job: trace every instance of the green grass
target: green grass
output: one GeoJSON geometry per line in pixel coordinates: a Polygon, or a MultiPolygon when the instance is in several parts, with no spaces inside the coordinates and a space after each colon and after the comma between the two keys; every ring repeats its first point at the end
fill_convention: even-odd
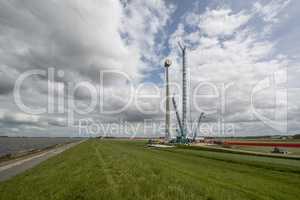
{"type": "MultiPolygon", "coordinates": [[[[267,153],[271,153],[269,152],[273,151],[274,147],[264,147],[256,146],[258,147],[252,146],[234,146],[233,149],[237,149],[242,150],[258,152],[267,153]]],[[[279,148],[282,149],[287,150],[289,153],[289,155],[300,155],[300,148],[286,148],[282,147],[284,148],[279,148]]]]}
{"type": "Polygon", "coordinates": [[[11,200],[16,199],[29,200],[42,199],[64,199],[68,200],[77,199],[129,199],[185,199],[209,200],[217,199],[236,200],[251,199],[256,200],[260,199],[297,200],[300,192],[300,161],[259,157],[226,153],[177,148],[173,149],[151,149],[143,147],[146,142],[106,140],[90,140],[57,156],[50,159],[36,167],[8,181],[0,183],[0,199],[11,200]]]}

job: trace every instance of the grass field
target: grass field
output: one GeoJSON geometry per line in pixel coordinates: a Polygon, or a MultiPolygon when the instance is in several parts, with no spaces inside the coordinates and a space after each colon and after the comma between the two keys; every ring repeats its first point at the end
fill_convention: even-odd
{"type": "Polygon", "coordinates": [[[294,200],[299,199],[300,189],[300,161],[275,158],[268,158],[225,153],[177,148],[171,149],[153,149],[145,148],[145,142],[137,141],[95,140],[90,140],[57,156],[50,159],[36,167],[8,181],[0,183],[0,199],[10,200],[17,199],[28,199],[32,200],[39,199],[64,199],[68,200],[77,199],[164,199],[188,199],[223,200],[263,199],[294,200]]]}
{"type": "MultiPolygon", "coordinates": [[[[231,148],[236,149],[250,151],[266,153],[270,153],[275,148],[271,147],[264,147],[256,146],[258,147],[252,146],[234,146],[231,148]]],[[[289,152],[289,155],[300,155],[300,148],[280,148],[283,149],[289,152]]]]}

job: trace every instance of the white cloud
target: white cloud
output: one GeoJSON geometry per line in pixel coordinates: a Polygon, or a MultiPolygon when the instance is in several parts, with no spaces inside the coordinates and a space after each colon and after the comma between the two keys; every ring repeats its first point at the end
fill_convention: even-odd
{"type": "Polygon", "coordinates": [[[141,71],[149,71],[153,70],[153,66],[157,65],[159,63],[162,56],[161,47],[157,40],[160,39],[161,41],[165,33],[164,34],[165,27],[170,19],[170,15],[174,12],[175,8],[172,4],[168,5],[163,1],[159,0],[151,0],[147,1],[129,1],[126,6],[123,12],[122,25],[121,30],[127,43],[129,47],[130,51],[136,53],[140,60],[139,66],[141,71]]]}
{"type": "Polygon", "coordinates": [[[234,15],[230,9],[224,9],[210,10],[208,9],[205,13],[201,15],[199,20],[198,22],[198,26],[202,33],[204,34],[212,37],[217,36],[227,36],[231,35],[236,31],[242,26],[248,22],[251,17],[249,14],[245,14],[245,13],[241,11],[241,12],[235,14],[234,15]]]}
{"type": "MultiPolygon", "coordinates": [[[[252,20],[260,18],[265,32],[272,31],[273,24],[279,25],[284,10],[290,2],[289,0],[271,1],[265,4],[259,3],[254,4],[253,8],[234,11],[229,8],[220,7],[216,8],[208,8],[202,13],[189,10],[183,21],[179,20],[177,29],[169,35],[168,24],[176,22],[181,17],[173,15],[176,7],[169,2],[162,0],[141,1],[137,0],[128,1],[108,0],[70,1],[40,1],[30,0],[23,2],[14,0],[0,2],[0,40],[0,93],[1,107],[12,113],[0,114],[0,123],[5,130],[17,127],[5,126],[5,123],[16,124],[23,124],[19,127],[45,127],[52,130],[66,125],[66,116],[57,114],[49,115],[34,116],[23,114],[15,107],[11,93],[15,79],[23,72],[29,69],[45,69],[52,67],[64,70],[64,76],[55,78],[51,83],[55,88],[55,93],[69,97],[62,85],[69,82],[75,84],[81,81],[87,81],[99,89],[99,71],[110,70],[115,70],[126,73],[132,80],[134,90],[138,83],[143,83],[144,79],[161,65],[167,48],[163,46],[167,40],[171,51],[169,56],[174,62],[170,70],[172,82],[181,85],[181,61],[177,41],[184,41],[189,47],[187,61],[192,73],[191,80],[191,88],[201,81],[208,81],[219,86],[223,83],[233,82],[234,86],[228,89],[228,105],[224,116],[229,120],[237,122],[247,121],[247,128],[251,127],[248,122],[252,119],[249,113],[250,91],[257,82],[271,74],[275,71],[289,65],[290,59],[286,56],[274,54],[275,42],[265,38],[265,33],[259,31],[252,20]]],[[[75,121],[82,117],[89,117],[108,122],[116,121],[121,118],[135,123],[146,118],[161,119],[162,115],[161,107],[164,90],[160,85],[157,90],[161,98],[140,99],[140,105],[146,110],[160,110],[156,113],[146,114],[141,112],[132,102],[125,111],[116,115],[103,115],[97,110],[86,116],[75,115],[75,121]]],[[[115,109],[123,106],[128,100],[130,93],[128,81],[115,75],[105,75],[105,94],[104,108],[109,109],[115,109]]],[[[47,92],[48,88],[46,77],[40,76],[27,80],[21,92],[25,103],[35,108],[47,106],[47,92]]],[[[89,92],[83,88],[79,88],[74,98],[77,105],[83,108],[89,104],[89,92]]],[[[262,97],[257,99],[262,109],[272,108],[272,100],[262,97]]],[[[215,109],[216,100],[201,99],[202,107],[215,109]]],[[[153,93],[153,88],[142,88],[141,94],[132,94],[134,98],[153,93]]],[[[172,90],[176,94],[180,94],[181,90],[173,85],[172,90]]],[[[55,101],[55,106],[63,107],[59,102],[55,101]]],[[[212,120],[217,117],[211,116],[212,120]]],[[[68,107],[63,108],[68,111],[68,107]]]]}
{"type": "MultiPolygon", "coordinates": [[[[56,73],[58,69],[64,70],[64,77],[55,77],[55,81],[50,83],[54,86],[55,93],[70,98],[66,88],[61,87],[67,84],[75,84],[81,81],[87,81],[99,89],[100,71],[109,70],[116,70],[129,76],[130,82],[134,84],[142,82],[147,72],[153,70],[153,66],[161,61],[161,45],[155,41],[165,34],[164,29],[175,7],[161,0],[141,1],[132,1],[106,0],[100,1],[92,0],[84,2],[79,0],[53,1],[44,2],[31,0],[24,2],[14,1],[0,1],[0,15],[1,19],[0,26],[0,85],[1,107],[7,107],[11,108],[12,115],[4,114],[0,120],[4,123],[10,122],[24,124],[22,123],[37,124],[41,121],[36,116],[17,114],[21,111],[15,107],[11,93],[14,81],[23,72],[29,69],[46,69],[54,66],[56,73]]],[[[112,73],[105,75],[105,107],[109,109],[115,109],[127,103],[129,96],[129,89],[125,79],[112,73]]],[[[46,77],[34,76],[23,84],[21,94],[25,104],[33,108],[47,107],[47,95],[48,87],[46,77]]],[[[74,100],[77,106],[84,107],[89,103],[89,92],[79,87],[74,100]]],[[[46,114],[40,118],[43,123],[49,121],[48,126],[60,126],[66,123],[60,119],[67,116],[56,116],[56,114],[46,114]]],[[[133,105],[129,105],[128,110],[120,115],[125,120],[142,120],[143,116],[133,105]]],[[[117,117],[98,114],[98,110],[90,115],[96,118],[115,121],[117,117]]],[[[55,100],[55,108],[64,106],[55,100]]],[[[150,100],[145,105],[149,108],[154,103],[150,100]]],[[[63,110],[68,111],[69,109],[66,104],[63,110]]]]}
{"type": "MultiPolygon", "coordinates": [[[[226,90],[225,103],[225,112],[221,113],[221,107],[214,107],[220,102],[213,99],[208,99],[203,97],[195,102],[204,109],[210,108],[214,108],[216,112],[211,117],[221,114],[225,121],[230,121],[236,123],[251,121],[255,123],[259,123],[250,109],[251,105],[250,99],[253,89],[261,80],[271,78],[277,70],[286,69],[290,62],[288,57],[274,54],[275,42],[263,37],[265,33],[260,33],[251,21],[253,18],[262,17],[253,10],[242,10],[235,12],[229,9],[218,8],[216,9],[208,9],[202,14],[198,14],[197,11],[191,13],[186,17],[185,21],[190,22],[185,25],[180,24],[177,29],[173,34],[169,42],[172,48],[171,58],[176,61],[172,72],[173,82],[181,82],[181,59],[176,42],[181,39],[189,46],[187,59],[191,74],[191,89],[195,88],[201,82],[206,81],[220,89],[223,85],[233,84],[226,90]]],[[[268,92],[257,94],[258,97],[254,103],[260,106],[261,114],[270,118],[274,117],[274,99],[276,94],[269,88],[268,92]]],[[[192,106],[192,114],[194,118],[201,112],[192,106]]],[[[285,107],[288,105],[280,105],[285,107]]],[[[252,129],[248,134],[252,133],[252,129]]]]}
{"type": "Polygon", "coordinates": [[[278,23],[279,21],[280,20],[278,15],[288,6],[291,1],[292,0],[273,0],[268,3],[264,5],[263,6],[260,2],[256,2],[254,5],[255,10],[262,16],[262,18],[265,22],[274,23],[278,23]]]}

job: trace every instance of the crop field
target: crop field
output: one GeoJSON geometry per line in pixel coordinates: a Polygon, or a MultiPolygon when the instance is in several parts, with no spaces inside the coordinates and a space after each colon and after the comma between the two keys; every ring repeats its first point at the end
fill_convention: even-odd
{"type": "Polygon", "coordinates": [[[83,143],[61,154],[46,161],[34,168],[5,182],[0,183],[0,199],[26,199],[30,200],[41,199],[64,199],[68,200],[77,199],[153,199],[172,199],[223,200],[261,199],[294,200],[298,199],[300,192],[300,161],[277,158],[262,157],[216,152],[204,151],[195,149],[183,148],[162,149],[146,148],[145,141],[96,140],[94,139],[83,143]]]}

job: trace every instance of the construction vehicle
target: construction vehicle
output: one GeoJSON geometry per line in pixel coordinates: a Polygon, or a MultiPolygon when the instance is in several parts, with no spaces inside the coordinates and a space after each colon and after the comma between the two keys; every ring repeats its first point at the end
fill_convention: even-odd
{"type": "Polygon", "coordinates": [[[274,147],[274,148],[271,152],[271,153],[282,154],[288,154],[288,151],[287,150],[279,149],[278,147],[274,147]]]}
{"type": "Polygon", "coordinates": [[[175,98],[173,95],[172,100],[173,105],[175,112],[176,116],[179,127],[179,132],[177,129],[177,136],[175,142],[174,140],[170,142],[182,144],[186,144],[190,143],[190,141],[186,136],[186,130],[183,128],[179,113],[177,107],[176,100],[175,102],[175,98]]]}

